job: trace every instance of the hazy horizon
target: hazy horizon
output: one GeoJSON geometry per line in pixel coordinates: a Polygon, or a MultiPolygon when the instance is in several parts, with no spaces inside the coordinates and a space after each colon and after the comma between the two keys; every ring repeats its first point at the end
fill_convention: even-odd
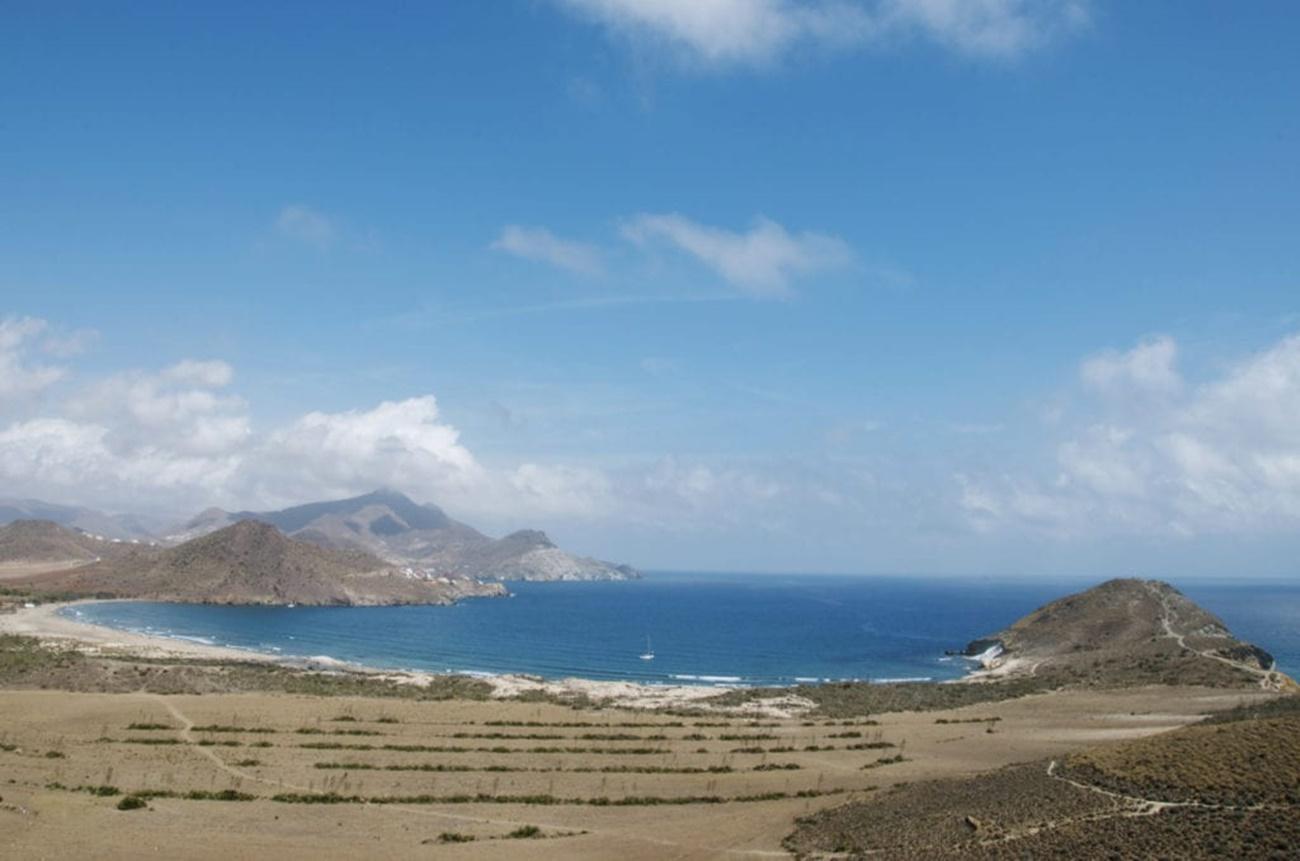
{"type": "Polygon", "coordinates": [[[1300,113],[1295,110],[1300,19],[1288,4],[1122,3],[1094,0],[978,3],[819,2],[639,3],[626,0],[541,0],[418,10],[135,4],[128,8],[14,6],[0,35],[0,151],[0,482],[4,495],[184,520],[207,507],[266,510],[391,487],[490,533],[542,528],[567,550],[656,570],[955,577],[1149,577],[1264,582],[1294,577],[1300,544],[1300,113]]]}

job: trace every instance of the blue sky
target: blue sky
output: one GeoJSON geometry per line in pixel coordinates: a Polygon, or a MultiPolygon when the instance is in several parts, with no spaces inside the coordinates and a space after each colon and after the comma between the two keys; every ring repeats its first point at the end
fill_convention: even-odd
{"type": "Polygon", "coordinates": [[[828,3],[769,0],[535,0],[363,9],[352,4],[8,4],[0,49],[0,472],[8,493],[179,516],[208,505],[275,505],[389,484],[496,531],[536,524],[577,549],[653,567],[969,574],[1290,573],[1300,516],[1300,385],[1300,61],[1300,16],[1290,3],[1119,3],[1102,0],[868,0],[828,3]]]}

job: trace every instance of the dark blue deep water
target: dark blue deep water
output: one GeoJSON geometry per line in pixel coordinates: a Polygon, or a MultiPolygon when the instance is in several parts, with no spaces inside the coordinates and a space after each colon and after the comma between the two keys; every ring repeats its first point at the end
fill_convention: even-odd
{"type": "MultiPolygon", "coordinates": [[[[469,600],[450,607],[339,608],[256,608],[126,602],[83,605],[66,611],[97,624],[303,658],[321,657],[378,667],[480,673],[528,673],[548,677],[574,676],[593,679],[724,684],[786,684],[811,680],[927,678],[937,680],[957,677],[969,668],[963,660],[944,657],[944,651],[1001,628],[1045,602],[1091,584],[1082,582],[1007,582],[849,577],[660,573],[638,581],[615,583],[509,583],[513,598],[469,600]],[[656,659],[640,660],[649,636],[656,659]]],[[[1300,586],[1186,585],[1184,592],[1223,619],[1237,635],[1274,653],[1283,670],[1300,671],[1300,586]]]]}

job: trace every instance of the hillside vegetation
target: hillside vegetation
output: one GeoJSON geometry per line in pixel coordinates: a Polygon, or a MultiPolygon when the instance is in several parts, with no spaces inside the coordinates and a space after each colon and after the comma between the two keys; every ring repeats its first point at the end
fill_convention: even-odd
{"type": "Polygon", "coordinates": [[[1065,758],[1013,766],[972,778],[930,781],[900,787],[875,799],[843,806],[803,819],[785,844],[801,858],[832,854],[890,859],[954,858],[1291,858],[1300,840],[1300,697],[1282,699],[1267,718],[1250,717],[1248,712],[1134,741],[1091,749],[1065,758]]]}

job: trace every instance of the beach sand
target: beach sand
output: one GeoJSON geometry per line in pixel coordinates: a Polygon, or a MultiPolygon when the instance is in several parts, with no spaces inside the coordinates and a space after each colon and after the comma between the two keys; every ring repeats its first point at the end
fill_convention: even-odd
{"type": "Polygon", "coordinates": [[[34,607],[19,606],[11,613],[0,614],[0,634],[14,634],[35,637],[45,641],[76,648],[86,653],[106,656],[133,655],[155,658],[185,658],[226,661],[236,660],[277,661],[272,655],[120,630],[79,621],[60,614],[61,610],[99,602],[91,600],[40,604],[34,607]]]}

